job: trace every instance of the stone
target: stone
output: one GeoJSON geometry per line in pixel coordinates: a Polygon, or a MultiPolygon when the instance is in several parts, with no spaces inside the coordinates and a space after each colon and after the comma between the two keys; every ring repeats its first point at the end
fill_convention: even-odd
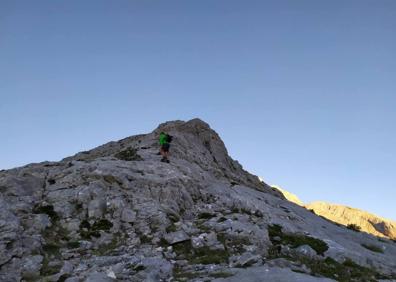
{"type": "Polygon", "coordinates": [[[314,258],[317,254],[315,250],[313,249],[308,245],[302,245],[293,250],[297,253],[303,256],[308,256],[306,257],[314,258]]]}
{"type": "Polygon", "coordinates": [[[22,277],[27,280],[31,280],[36,279],[39,277],[41,266],[42,268],[43,256],[39,255],[35,255],[35,256],[26,257],[23,261],[22,272],[22,277]]]}
{"type": "Polygon", "coordinates": [[[124,208],[122,211],[121,216],[121,220],[125,222],[131,223],[135,221],[136,221],[136,212],[128,208],[124,208]]]}
{"type": "Polygon", "coordinates": [[[102,199],[96,199],[91,201],[90,201],[88,205],[88,216],[91,218],[102,218],[106,210],[106,202],[102,199]]]}
{"type": "Polygon", "coordinates": [[[248,267],[258,263],[262,261],[262,257],[258,255],[253,255],[253,254],[249,252],[245,252],[240,256],[235,256],[230,259],[231,261],[230,266],[233,267],[248,267]]]}
{"type": "Polygon", "coordinates": [[[110,282],[117,281],[111,277],[104,273],[94,272],[90,274],[89,274],[87,278],[83,281],[88,282],[110,282]]]}
{"type": "Polygon", "coordinates": [[[172,232],[165,235],[164,237],[167,242],[172,245],[177,243],[189,240],[191,238],[183,231],[175,231],[177,232],[172,232]]]}

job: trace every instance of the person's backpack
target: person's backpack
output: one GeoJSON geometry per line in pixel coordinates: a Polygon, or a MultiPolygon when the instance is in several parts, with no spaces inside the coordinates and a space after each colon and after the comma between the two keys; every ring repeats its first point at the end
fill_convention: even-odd
{"type": "Polygon", "coordinates": [[[173,138],[171,135],[167,134],[166,137],[166,141],[169,143],[171,143],[173,138]]]}

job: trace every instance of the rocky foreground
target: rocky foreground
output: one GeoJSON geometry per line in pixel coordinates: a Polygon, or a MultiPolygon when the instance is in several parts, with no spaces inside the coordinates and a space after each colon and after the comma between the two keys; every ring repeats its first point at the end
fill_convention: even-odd
{"type": "Polygon", "coordinates": [[[282,194],[247,172],[235,161],[230,158],[221,139],[205,122],[195,119],[187,122],[176,121],[163,124],[150,134],[134,136],[81,153],[58,162],[46,162],[0,172],[0,281],[239,281],[375,281],[396,279],[396,245],[394,241],[351,230],[320,217],[304,208],[285,200],[282,194]],[[159,162],[157,136],[162,129],[174,136],[171,149],[171,163],[159,162]]]}

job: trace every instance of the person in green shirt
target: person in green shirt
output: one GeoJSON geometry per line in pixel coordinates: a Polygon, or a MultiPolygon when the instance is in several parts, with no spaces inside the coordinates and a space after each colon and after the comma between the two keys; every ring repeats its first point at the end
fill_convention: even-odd
{"type": "Polygon", "coordinates": [[[160,149],[160,153],[162,156],[161,162],[165,162],[169,163],[168,155],[169,155],[170,142],[171,138],[170,135],[167,134],[163,132],[161,132],[159,136],[160,149]]]}

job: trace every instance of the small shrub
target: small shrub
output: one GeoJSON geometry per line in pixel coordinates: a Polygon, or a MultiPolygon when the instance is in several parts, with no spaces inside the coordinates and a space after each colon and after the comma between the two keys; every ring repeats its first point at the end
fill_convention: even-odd
{"type": "Polygon", "coordinates": [[[176,232],[177,230],[177,229],[176,225],[172,223],[173,224],[168,225],[166,228],[166,232],[169,233],[176,232]]]}
{"type": "Polygon", "coordinates": [[[140,236],[140,240],[142,244],[148,244],[152,242],[152,239],[146,235],[144,235],[144,234],[140,236]]]}
{"type": "Polygon", "coordinates": [[[382,248],[375,245],[372,245],[362,244],[360,245],[367,249],[371,251],[379,253],[383,253],[383,249],[382,248]]]}
{"type": "Polygon", "coordinates": [[[115,158],[126,161],[139,161],[143,160],[141,156],[137,154],[137,150],[131,147],[128,148],[114,155],[115,158]]]}
{"type": "Polygon", "coordinates": [[[189,261],[193,264],[215,264],[228,263],[229,253],[225,250],[212,250],[208,247],[204,247],[193,249],[191,244],[191,240],[181,242],[173,245],[173,249],[176,254],[183,257],[189,261]]]}
{"type": "Polygon", "coordinates": [[[223,222],[227,220],[228,219],[224,217],[220,217],[217,221],[219,223],[223,222]]]}
{"type": "Polygon", "coordinates": [[[80,242],[78,241],[69,241],[71,242],[67,242],[66,246],[70,249],[72,249],[79,248],[80,246],[80,242]]]}
{"type": "Polygon", "coordinates": [[[122,182],[112,175],[104,175],[103,178],[107,183],[112,184],[116,184],[121,185],[122,183],[122,182]]]}
{"type": "Polygon", "coordinates": [[[286,234],[282,232],[282,226],[276,224],[268,226],[268,233],[271,241],[275,244],[279,243],[279,242],[273,239],[278,236],[281,240],[280,243],[284,244],[290,245],[292,248],[296,248],[302,245],[308,245],[318,253],[318,254],[323,255],[328,249],[328,245],[323,241],[309,236],[298,234],[286,234]]]}
{"type": "Polygon", "coordinates": [[[240,211],[240,209],[236,207],[232,207],[231,209],[231,213],[239,213],[240,211]]]}
{"type": "Polygon", "coordinates": [[[55,221],[59,220],[59,216],[58,215],[54,210],[54,209],[53,205],[36,205],[33,209],[33,213],[38,214],[46,214],[50,217],[52,221],[55,221]]]}
{"type": "Polygon", "coordinates": [[[81,238],[86,239],[91,239],[91,237],[96,237],[96,238],[100,237],[100,230],[108,232],[111,228],[113,225],[111,222],[106,219],[102,219],[98,221],[94,222],[95,223],[91,225],[88,220],[87,221],[86,219],[81,222],[79,227],[80,229],[79,231],[81,238]]]}
{"type": "Polygon", "coordinates": [[[95,222],[92,226],[92,230],[98,230],[109,231],[112,226],[113,228],[113,225],[109,220],[105,219],[100,219],[100,220],[95,222]]]}

